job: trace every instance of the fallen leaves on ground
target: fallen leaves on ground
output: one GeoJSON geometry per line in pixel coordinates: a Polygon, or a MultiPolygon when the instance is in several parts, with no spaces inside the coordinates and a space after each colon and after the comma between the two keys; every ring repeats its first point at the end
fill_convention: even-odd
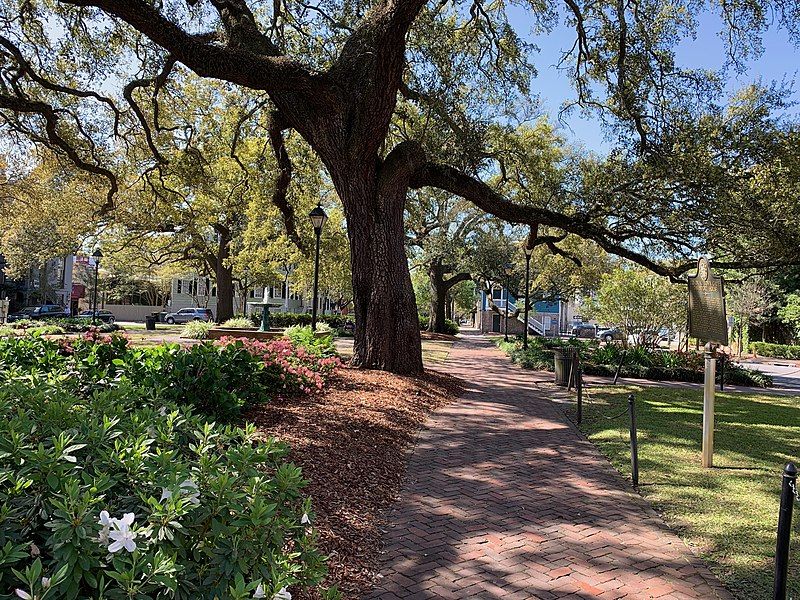
{"type": "MultiPolygon", "coordinates": [[[[405,468],[408,450],[430,412],[461,394],[460,380],[430,371],[420,377],[399,376],[383,372],[343,368],[324,394],[300,399],[287,399],[257,407],[246,416],[266,434],[277,437],[291,445],[291,460],[303,468],[303,476],[311,482],[305,491],[311,496],[316,515],[313,525],[318,531],[323,552],[330,555],[328,585],[337,584],[345,598],[358,598],[372,587],[379,561],[382,518],[389,505],[397,498],[405,468]]],[[[316,599],[314,592],[304,592],[298,596],[304,600],[316,599]]]]}

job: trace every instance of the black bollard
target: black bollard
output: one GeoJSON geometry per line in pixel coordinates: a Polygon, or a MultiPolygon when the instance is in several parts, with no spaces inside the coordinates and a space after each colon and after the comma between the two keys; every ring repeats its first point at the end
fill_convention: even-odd
{"type": "Polygon", "coordinates": [[[630,420],[630,431],[631,453],[632,478],[633,485],[638,487],[639,477],[638,452],[637,425],[636,423],[635,402],[634,395],[632,393],[628,398],[628,404],[630,420]]]}
{"type": "Polygon", "coordinates": [[[793,463],[788,463],[783,472],[778,523],[775,563],[775,572],[773,600],[786,600],[787,578],[793,505],[795,498],[795,489],[797,478],[797,469],[793,463]]]}

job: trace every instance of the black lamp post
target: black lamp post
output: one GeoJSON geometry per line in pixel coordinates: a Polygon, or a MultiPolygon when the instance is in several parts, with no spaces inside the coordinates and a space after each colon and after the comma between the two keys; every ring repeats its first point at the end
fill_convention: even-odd
{"type": "Polygon", "coordinates": [[[97,324],[97,313],[98,291],[98,284],[99,264],[100,260],[103,256],[102,251],[98,248],[91,254],[95,261],[95,276],[93,296],[93,311],[92,324],[95,325],[97,324]]]}
{"type": "Polygon", "coordinates": [[[320,245],[320,241],[322,229],[328,217],[320,204],[308,214],[313,226],[316,240],[314,278],[313,291],[312,324],[312,330],[316,330],[317,316],[318,292],[319,265],[320,245]]]}
{"type": "Polygon", "coordinates": [[[505,286],[506,291],[505,312],[504,335],[504,341],[509,342],[508,333],[509,302],[510,300],[510,276],[513,272],[513,263],[508,263],[504,266],[505,270],[506,279],[505,286]]]}
{"type": "Polygon", "coordinates": [[[526,259],[525,284],[525,296],[524,319],[523,345],[524,350],[528,348],[529,308],[529,288],[530,266],[530,262],[533,250],[533,249],[526,246],[524,250],[526,259]]]}

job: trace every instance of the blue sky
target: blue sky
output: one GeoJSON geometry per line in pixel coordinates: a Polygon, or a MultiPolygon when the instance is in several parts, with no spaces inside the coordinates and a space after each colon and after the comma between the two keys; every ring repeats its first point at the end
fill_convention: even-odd
{"type": "MultiPolygon", "coordinates": [[[[531,86],[540,96],[543,111],[549,115],[553,123],[558,123],[559,111],[562,102],[575,98],[567,75],[555,67],[563,51],[569,48],[575,35],[565,26],[561,25],[550,36],[540,36],[531,39],[542,49],[535,60],[539,74],[531,86]]],[[[789,40],[786,32],[773,27],[765,35],[763,40],[764,52],[759,58],[750,61],[745,72],[740,75],[730,68],[728,88],[731,92],[759,80],[766,84],[772,81],[793,80],[798,73],[798,60],[800,52],[789,40]]],[[[692,68],[719,69],[724,65],[725,55],[723,42],[718,34],[721,29],[721,23],[718,17],[711,13],[704,13],[699,19],[699,27],[696,40],[686,39],[677,50],[678,64],[692,68]]],[[[610,148],[597,121],[582,117],[576,109],[565,120],[566,126],[559,126],[559,132],[571,142],[600,153],[610,148]]],[[[792,96],[800,103],[800,77],[792,96]]],[[[797,116],[800,112],[795,106],[793,113],[797,116]]]]}

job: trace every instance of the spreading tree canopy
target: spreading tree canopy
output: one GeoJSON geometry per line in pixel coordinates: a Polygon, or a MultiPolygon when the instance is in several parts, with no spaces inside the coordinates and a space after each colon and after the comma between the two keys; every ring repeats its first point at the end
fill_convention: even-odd
{"type": "MultiPolygon", "coordinates": [[[[251,90],[253,116],[267,116],[271,151],[279,168],[271,200],[281,213],[290,238],[298,238],[293,206],[286,199],[293,168],[285,140],[289,130],[298,133],[320,158],[343,206],[349,239],[356,329],[354,364],[412,374],[422,369],[418,323],[404,245],[404,211],[408,190],[434,187],[446,191],[505,221],[577,235],[661,274],[676,277],[689,268],[694,253],[709,252],[722,264],[753,265],[797,261],[798,215],[770,212],[771,190],[753,184],[753,194],[741,194],[744,184],[783,163],[780,155],[796,153],[796,133],[772,116],[782,94],[754,89],[728,107],[716,105],[724,86],[715,74],[683,69],[675,63],[673,46],[693,32],[702,2],[533,0],[518,3],[535,32],[548,32],[561,20],[573,26],[564,62],[575,83],[577,103],[600,114],[620,141],[620,150],[604,160],[588,161],[571,182],[568,177],[549,197],[533,196],[527,177],[507,159],[515,153],[513,121],[529,117],[534,49],[510,23],[504,3],[407,0],[290,0],[268,3],[255,0],[1,0],[0,5],[0,118],[7,132],[47,147],[108,183],[108,193],[97,209],[100,214],[114,210],[123,171],[132,167],[123,157],[133,130],[144,136],[149,152],[132,166],[139,172],[162,169],[171,159],[163,149],[192,133],[173,129],[160,111],[160,99],[181,69],[251,90]],[[412,118],[452,132],[448,144],[405,126],[412,118]],[[746,226],[754,241],[740,241],[743,215],[757,213],[760,219],[746,226]]],[[[795,36],[799,21],[796,1],[722,2],[732,63],[759,49],[758,36],[773,13],[795,36]]]]}

